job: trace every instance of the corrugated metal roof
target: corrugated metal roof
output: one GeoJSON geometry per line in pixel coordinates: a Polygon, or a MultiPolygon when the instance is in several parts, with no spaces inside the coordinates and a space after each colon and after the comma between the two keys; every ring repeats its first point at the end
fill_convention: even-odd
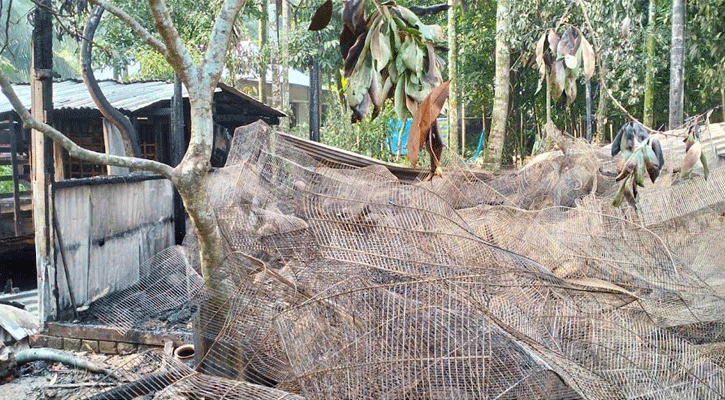
{"type": "MultiPolygon", "coordinates": [[[[119,83],[115,81],[100,81],[99,86],[111,104],[117,109],[129,112],[133,112],[162,100],[170,99],[173,94],[173,84],[160,81],[125,83],[119,83]]],[[[97,109],[84,83],[76,80],[53,82],[53,97],[54,109],[58,110],[67,109],[97,109]]],[[[31,94],[30,84],[13,84],[14,90],[25,106],[30,110],[31,94]]],[[[0,96],[0,112],[6,112],[13,109],[5,96],[0,96]]],[[[184,97],[188,97],[186,90],[182,88],[184,97]]]]}
{"type": "MultiPolygon", "coordinates": [[[[108,80],[99,82],[99,86],[108,100],[115,108],[127,112],[134,112],[163,100],[169,100],[173,95],[173,84],[161,81],[156,81],[125,83],[108,80]]],[[[54,109],[58,110],[69,109],[97,109],[84,83],[77,80],[68,80],[53,83],[53,97],[54,109]]],[[[217,93],[224,90],[237,96],[272,115],[284,116],[283,113],[268,106],[247,95],[235,90],[229,90],[230,87],[220,83],[217,93]]],[[[30,110],[31,102],[31,90],[29,84],[13,84],[14,90],[25,106],[30,110]]],[[[6,96],[0,96],[0,113],[11,111],[12,107],[6,96]]],[[[182,86],[182,93],[184,98],[189,98],[186,88],[182,86]]]]}
{"type": "MultiPolygon", "coordinates": [[[[331,146],[301,138],[288,134],[278,132],[277,134],[297,148],[305,152],[312,157],[319,161],[327,161],[342,165],[358,167],[364,167],[372,165],[380,165],[385,167],[401,181],[409,183],[415,182],[418,178],[427,174],[430,170],[423,168],[414,168],[382,161],[331,146]]],[[[490,178],[492,175],[481,171],[474,171],[473,174],[480,179],[485,180],[490,178]]]]}

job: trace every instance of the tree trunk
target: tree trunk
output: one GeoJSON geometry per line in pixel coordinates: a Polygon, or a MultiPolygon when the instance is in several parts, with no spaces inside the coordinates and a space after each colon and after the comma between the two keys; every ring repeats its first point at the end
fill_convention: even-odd
{"type": "Polygon", "coordinates": [[[591,96],[591,82],[588,78],[585,83],[586,108],[586,138],[589,143],[593,142],[592,141],[592,119],[591,96]]]}
{"type": "MultiPolygon", "coordinates": [[[[545,78],[546,90],[546,122],[547,124],[552,121],[551,120],[551,84],[549,79],[548,76],[545,78]]],[[[547,74],[549,73],[547,70],[547,74]]]]}
{"type": "Polygon", "coordinates": [[[266,94],[266,73],[268,68],[267,57],[267,48],[268,40],[267,36],[268,26],[268,0],[261,0],[261,17],[259,21],[259,52],[260,62],[258,86],[259,96],[259,101],[265,104],[267,99],[266,94]]]}
{"type": "MultiPolygon", "coordinates": [[[[606,88],[600,83],[607,78],[608,70],[600,56],[600,64],[599,69],[601,76],[599,88],[599,101],[595,118],[597,122],[597,135],[601,141],[606,137],[606,126],[608,122],[607,115],[607,109],[608,95],[606,92],[606,88]]],[[[608,140],[612,140],[611,136],[608,140]]]]}
{"type": "Polygon", "coordinates": [[[456,34],[456,15],[458,0],[447,0],[450,7],[448,10],[448,43],[449,47],[448,60],[450,86],[448,104],[448,142],[451,150],[458,155],[459,147],[459,135],[458,98],[457,70],[458,62],[458,46],[456,34]]]}
{"type": "Polygon", "coordinates": [[[208,192],[202,189],[206,186],[206,179],[210,166],[213,132],[212,112],[210,107],[212,99],[210,95],[200,99],[190,96],[190,107],[192,126],[192,136],[190,145],[184,158],[176,169],[177,174],[174,183],[178,190],[196,233],[199,248],[201,272],[206,284],[206,289],[209,299],[200,310],[200,314],[195,321],[195,354],[197,362],[206,361],[199,366],[201,371],[233,378],[232,367],[239,355],[224,345],[214,353],[217,370],[211,371],[208,361],[212,361],[206,356],[223,327],[228,310],[228,299],[230,294],[220,279],[214,277],[214,273],[221,264],[227,252],[208,192]],[[223,365],[228,365],[222,370],[218,369],[223,365]],[[219,356],[227,359],[220,361],[219,356]]]}
{"type": "Polygon", "coordinates": [[[289,86],[289,42],[288,38],[289,32],[289,2],[283,0],[281,9],[282,17],[281,16],[282,22],[280,39],[281,41],[281,53],[282,75],[282,111],[286,113],[289,117],[282,119],[281,128],[285,132],[289,131],[291,114],[290,109],[289,86]]]}
{"type": "MultiPolygon", "coordinates": [[[[203,61],[197,65],[191,56],[172,21],[170,12],[163,1],[149,1],[150,10],[158,35],[153,34],[122,10],[113,4],[104,4],[104,8],[126,23],[129,28],[148,45],[166,58],[188,89],[191,112],[191,139],[187,150],[180,164],[175,168],[153,160],[99,153],[82,148],[51,126],[37,121],[43,121],[50,110],[38,105],[42,94],[44,104],[52,104],[50,91],[42,91],[34,84],[33,117],[15,93],[4,72],[0,68],[0,87],[27,127],[33,130],[34,149],[41,147],[33,156],[34,169],[33,176],[34,207],[42,207],[49,197],[37,198],[48,185],[48,174],[44,165],[42,133],[67,150],[69,156],[99,164],[141,169],[156,172],[171,180],[178,190],[197,235],[201,269],[210,301],[200,307],[201,320],[208,316],[213,316],[212,323],[195,324],[196,331],[204,340],[195,352],[205,355],[226,322],[229,295],[227,285],[214,275],[214,271],[221,263],[227,252],[206,185],[214,137],[212,114],[213,93],[221,76],[233,26],[244,2],[240,0],[224,0],[212,29],[203,61]]],[[[48,208],[33,210],[36,229],[36,247],[39,253],[39,282],[50,279],[47,272],[51,265],[49,260],[48,226],[47,222],[48,208]],[[41,221],[41,214],[47,216],[41,221]]],[[[231,376],[237,376],[240,361],[239,350],[222,342],[220,352],[214,352],[216,368],[214,372],[231,376]]],[[[52,78],[52,42],[48,40],[36,42],[32,57],[42,56],[47,63],[34,65],[33,79],[49,83],[52,78]]],[[[42,11],[35,20],[37,28],[50,23],[50,17],[43,18],[42,11]]],[[[52,33],[46,25],[42,31],[46,39],[52,39],[52,33]]],[[[42,303],[39,310],[44,318],[51,314],[42,303]]],[[[49,9],[51,1],[42,3],[49,9]]],[[[41,292],[41,301],[48,300],[44,296],[41,292]]]]}
{"type": "Polygon", "coordinates": [[[279,24],[280,10],[275,7],[274,14],[274,20],[271,25],[272,33],[271,35],[273,43],[269,46],[270,50],[270,64],[272,67],[272,73],[271,92],[272,96],[271,103],[272,107],[281,110],[282,108],[282,85],[279,65],[281,56],[281,51],[279,31],[279,24]]]}
{"type": "Polygon", "coordinates": [[[684,68],[684,38],[685,0],[673,0],[672,19],[672,36],[670,66],[670,82],[669,105],[669,129],[674,129],[680,127],[683,122],[683,90],[684,82],[683,78],[684,68]]]}
{"type": "Polygon", "coordinates": [[[510,51],[507,39],[509,27],[510,0],[499,0],[497,6],[496,41],[496,58],[495,89],[494,102],[492,114],[492,124],[489,138],[490,148],[490,157],[496,168],[500,168],[502,158],[508,112],[509,96],[510,66],[510,51]]]}
{"type": "Polygon", "coordinates": [[[722,121],[723,122],[725,122],[725,86],[721,85],[720,89],[721,101],[722,121]]]}
{"type": "Polygon", "coordinates": [[[655,55],[655,24],[656,0],[649,0],[648,22],[646,36],[646,57],[645,84],[645,91],[643,117],[642,123],[650,127],[654,127],[654,99],[655,81],[654,83],[655,67],[654,63],[655,55]]]}

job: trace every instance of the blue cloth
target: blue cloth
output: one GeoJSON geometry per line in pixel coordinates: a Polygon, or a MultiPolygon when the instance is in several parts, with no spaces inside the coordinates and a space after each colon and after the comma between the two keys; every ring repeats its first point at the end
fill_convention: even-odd
{"type": "MultiPolygon", "coordinates": [[[[390,136],[387,140],[387,146],[392,155],[398,154],[397,153],[398,138],[403,124],[400,120],[394,118],[389,121],[388,129],[390,136]]],[[[403,132],[403,136],[401,144],[401,155],[407,155],[407,139],[410,127],[412,123],[412,119],[408,118],[406,122],[405,130],[403,132]]]]}
{"type": "MultiPolygon", "coordinates": [[[[388,128],[390,136],[386,143],[387,146],[391,153],[391,154],[395,155],[397,150],[398,138],[402,125],[402,121],[395,119],[391,119],[388,128]]],[[[407,118],[405,129],[403,132],[403,138],[401,144],[401,155],[407,155],[407,142],[409,130],[412,123],[412,118],[407,118]]],[[[438,123],[443,141],[444,145],[447,143],[448,133],[448,125],[447,118],[438,118],[438,123]]]]}

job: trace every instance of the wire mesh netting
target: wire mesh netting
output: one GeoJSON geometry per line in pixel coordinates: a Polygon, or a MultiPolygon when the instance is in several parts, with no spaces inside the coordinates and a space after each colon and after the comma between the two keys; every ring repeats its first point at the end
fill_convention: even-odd
{"type": "Polygon", "coordinates": [[[209,350],[194,371],[169,361],[160,373],[168,375],[154,398],[250,399],[255,398],[360,399],[708,399],[725,397],[725,309],[722,237],[725,233],[725,168],[713,167],[708,181],[698,176],[685,181],[672,178],[671,169],[682,157],[666,148],[666,167],[661,179],[640,192],[641,213],[626,205],[616,209],[610,206],[617,187],[612,174],[618,163],[598,148],[573,142],[564,154],[548,154],[516,172],[502,173],[485,182],[478,179],[456,158],[444,153],[444,178],[406,185],[381,166],[358,168],[319,162],[277,136],[271,128],[259,122],[236,130],[226,167],[211,172],[207,185],[229,251],[224,261],[206,281],[200,276],[196,238],[188,234],[184,245],[168,249],[143,265],[138,285],[93,304],[92,311],[108,325],[127,331],[140,319],[184,304],[199,309],[193,322],[200,333],[197,348],[209,350]]]}

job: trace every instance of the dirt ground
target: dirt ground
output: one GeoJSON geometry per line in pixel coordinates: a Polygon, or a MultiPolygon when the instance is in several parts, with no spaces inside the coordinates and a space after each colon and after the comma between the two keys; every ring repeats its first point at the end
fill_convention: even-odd
{"type": "MultiPolygon", "coordinates": [[[[14,375],[0,381],[0,400],[66,400],[87,398],[110,386],[116,386],[103,374],[98,374],[68,367],[60,363],[48,363],[40,361],[23,365],[16,370],[14,375]]],[[[145,371],[137,371],[143,373],[149,373],[159,365],[153,362],[149,363],[147,354],[114,355],[110,356],[85,352],[71,352],[77,357],[87,360],[111,370],[118,370],[125,369],[132,365],[145,364],[145,371]]]]}
{"type": "Polygon", "coordinates": [[[5,399],[9,400],[14,399],[22,399],[33,400],[46,399],[43,388],[50,382],[49,377],[41,376],[24,376],[22,377],[13,379],[4,383],[0,384],[0,399],[5,399]]]}

